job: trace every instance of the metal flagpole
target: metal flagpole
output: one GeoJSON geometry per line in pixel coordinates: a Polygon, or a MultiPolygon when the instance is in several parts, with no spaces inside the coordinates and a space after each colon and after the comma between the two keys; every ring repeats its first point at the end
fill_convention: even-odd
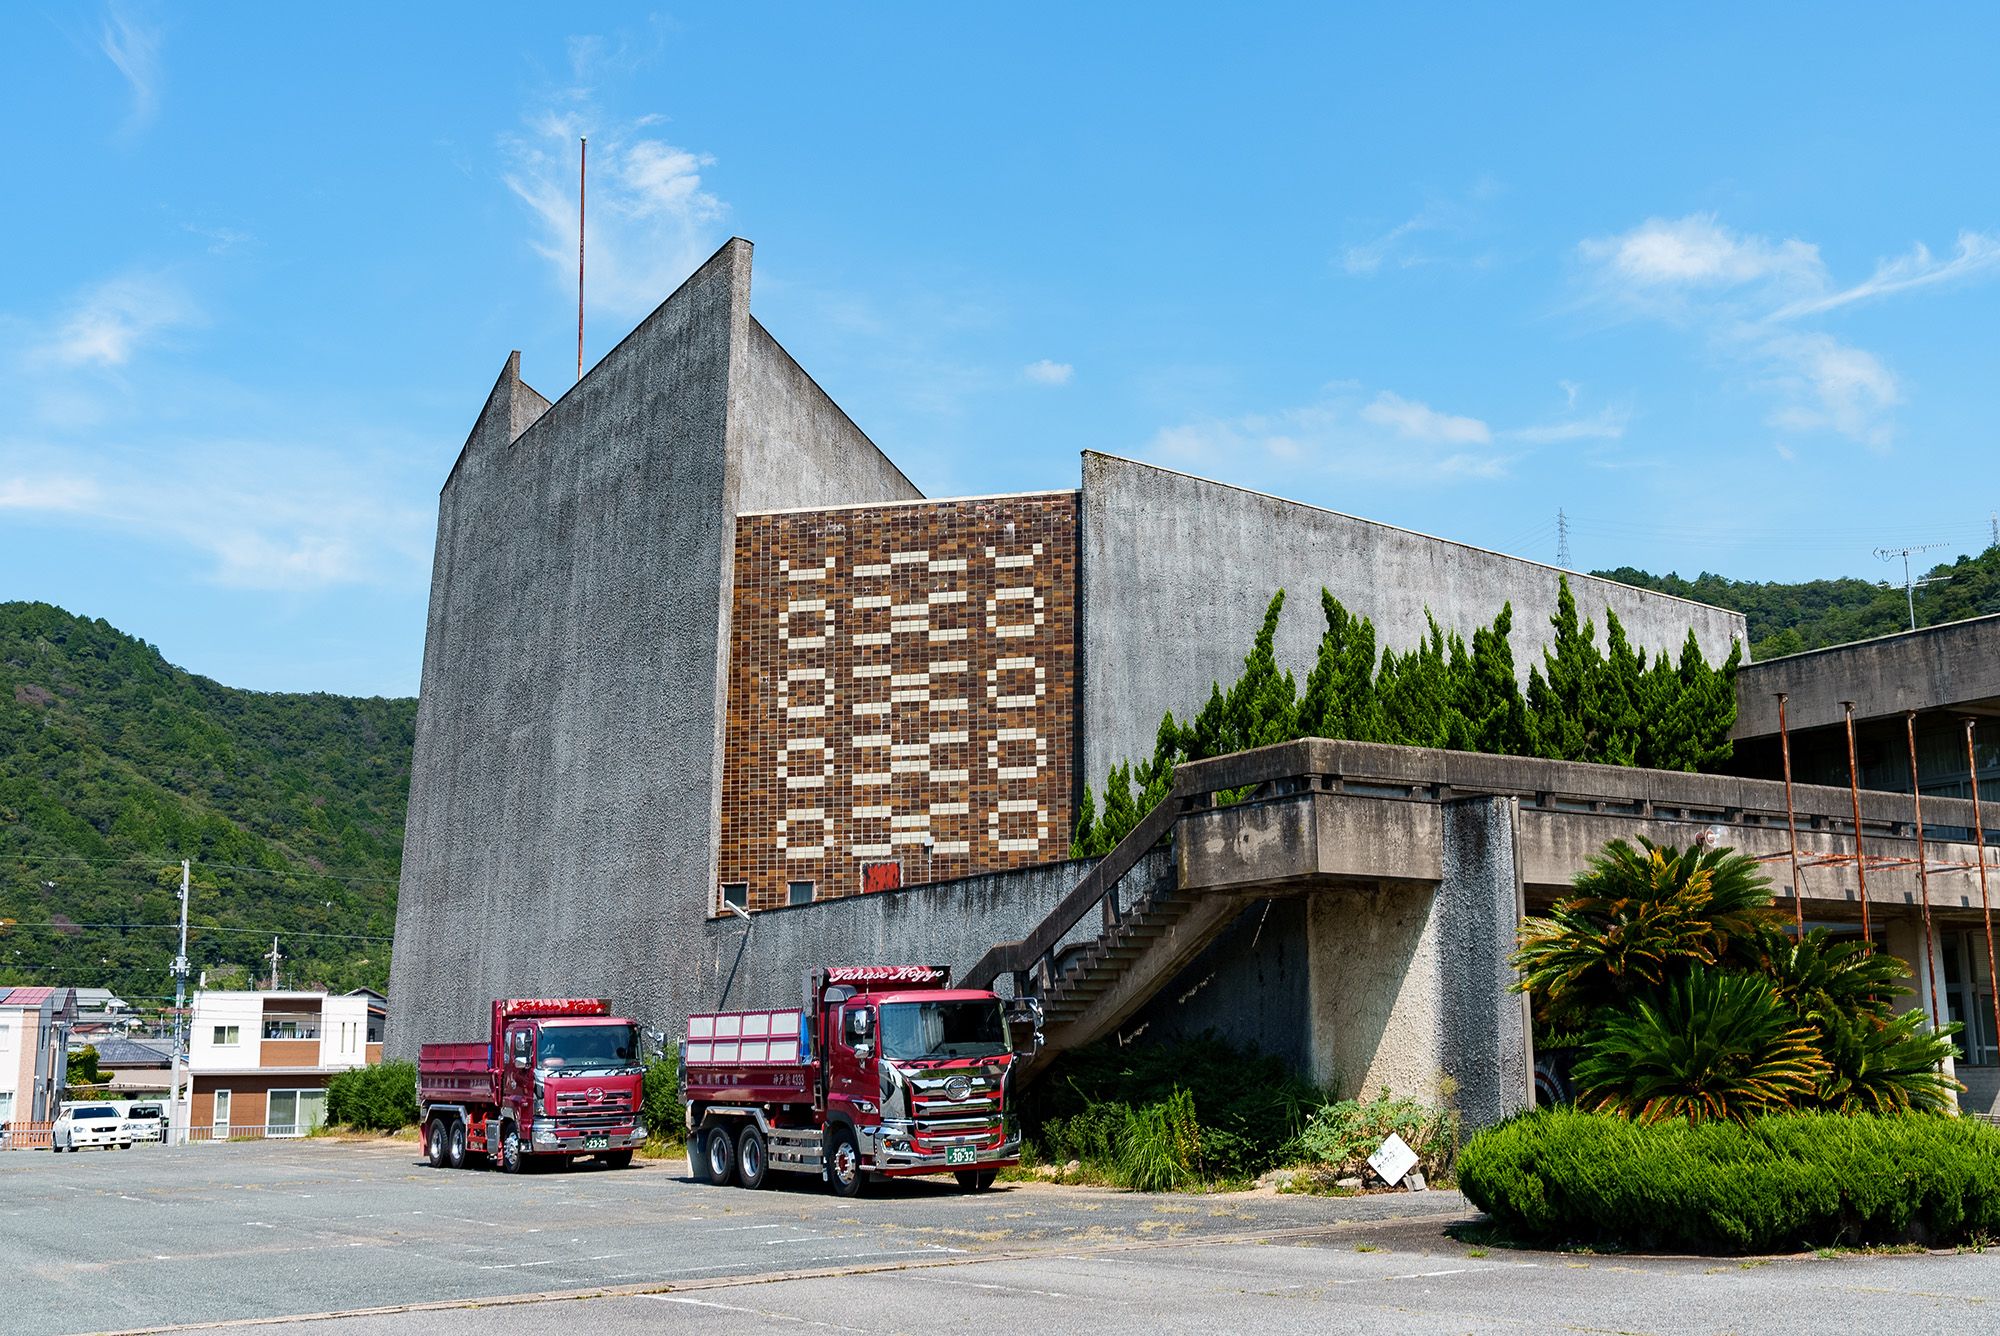
{"type": "Polygon", "coordinates": [[[585,191],[587,168],[587,137],[580,137],[579,191],[578,302],[577,343],[577,378],[580,382],[583,367],[584,343],[584,247],[585,225],[585,191]]]}

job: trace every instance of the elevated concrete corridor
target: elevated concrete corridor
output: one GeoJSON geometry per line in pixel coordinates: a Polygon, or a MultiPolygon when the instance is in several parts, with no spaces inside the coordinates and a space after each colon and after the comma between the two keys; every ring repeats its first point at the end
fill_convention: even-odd
{"type": "MultiPolygon", "coordinates": [[[[1590,857],[1615,838],[1685,846],[1702,837],[1763,861],[1783,912],[1793,912],[1791,843],[1781,782],[1310,739],[1182,766],[1170,795],[1023,940],[994,946],[965,976],[970,987],[1010,980],[1014,991],[1043,999],[1048,1043],[1035,1066],[1112,1034],[1180,975],[1248,906],[1267,899],[1305,897],[1309,963],[1308,1048],[1312,1076],[1352,1096],[1388,1086],[1402,1094],[1455,1101],[1470,1125],[1484,1125],[1526,1106],[1532,1097],[1533,1061],[1526,1001],[1509,961],[1521,915],[1563,894],[1590,857]],[[1095,914],[1096,939],[1078,947],[1075,932],[1095,914]],[[1221,806],[1218,795],[1248,790],[1241,801],[1221,806]]],[[[1912,964],[1912,1005],[1927,1006],[1933,982],[1948,974],[1935,938],[1945,925],[1983,922],[1971,802],[1926,798],[1924,851],[1934,931],[1924,933],[1911,797],[1866,791],[1860,796],[1869,906],[1877,940],[1912,964]]],[[[1795,787],[1802,916],[1811,924],[1860,925],[1861,910],[1850,795],[1845,789],[1795,787]]],[[[2000,806],[1984,804],[1985,828],[2000,825],[2000,806]]]]}

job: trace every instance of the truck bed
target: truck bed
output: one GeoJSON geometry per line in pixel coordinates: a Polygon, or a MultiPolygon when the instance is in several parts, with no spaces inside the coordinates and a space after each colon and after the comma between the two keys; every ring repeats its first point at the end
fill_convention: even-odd
{"type": "Polygon", "coordinates": [[[455,1044],[426,1044],[421,1047],[418,1064],[418,1088],[420,1100],[426,1103],[492,1104],[497,1100],[495,1073],[488,1043],[476,1042],[455,1044]]]}
{"type": "Polygon", "coordinates": [[[683,1067],[687,1098],[704,1102],[798,1103],[810,1097],[812,1058],[803,1040],[803,1013],[797,1009],[690,1015],[683,1067]]]}

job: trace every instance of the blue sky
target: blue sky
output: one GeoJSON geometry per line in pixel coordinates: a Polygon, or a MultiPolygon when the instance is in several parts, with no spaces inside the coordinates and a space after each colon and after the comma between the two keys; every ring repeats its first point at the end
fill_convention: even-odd
{"type": "Polygon", "coordinates": [[[1992,8],[1599,7],[1104,7],[716,8],[156,6],[14,6],[0,22],[0,149],[9,168],[0,246],[0,598],[43,598],[145,637],[188,668],[246,688],[409,694],[417,687],[437,489],[509,349],[551,396],[573,378],[575,135],[592,137],[589,358],[598,356],[730,234],[756,242],[755,311],[923,489],[935,495],[1073,486],[1081,449],[1120,453],[1548,561],[1559,506],[1573,519],[1573,563],[1774,579],[1891,574],[1872,548],[1935,541],[1940,559],[1984,547],[2000,491],[1993,408],[2000,362],[2000,84],[1991,77],[2000,19],[1992,8]]]}

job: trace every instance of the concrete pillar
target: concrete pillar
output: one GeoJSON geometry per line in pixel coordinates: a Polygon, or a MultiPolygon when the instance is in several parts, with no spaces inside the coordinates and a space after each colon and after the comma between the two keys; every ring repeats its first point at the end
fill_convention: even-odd
{"type": "MultiPolygon", "coordinates": [[[[1891,919],[1887,924],[1884,938],[1887,951],[1903,960],[1908,968],[1904,982],[1909,991],[1907,999],[1898,1006],[1899,1011],[1915,1008],[1930,1016],[1931,981],[1936,980],[1938,1017],[1941,1023],[1949,1023],[1950,1016],[1942,954],[1942,934],[1934,925],[1932,949],[1927,958],[1924,948],[1924,931],[1919,911],[1910,911],[1906,917],[1891,919]]],[[[1955,1078],[1955,1063],[1947,1057],[1944,1067],[1945,1075],[1955,1078]]]]}
{"type": "Polygon", "coordinates": [[[1309,901],[1307,923],[1310,1069],[1312,1078],[1344,1098],[1373,1098],[1387,1087],[1393,1094],[1437,1102],[1443,1068],[1436,888],[1424,882],[1387,882],[1372,886],[1332,888],[1315,892],[1309,901]]]}
{"type": "Polygon", "coordinates": [[[1444,803],[1442,872],[1434,913],[1438,923],[1444,1070],[1457,1084],[1457,1103],[1468,1129],[1490,1125],[1532,1105],[1533,1060],[1527,996],[1511,990],[1518,977],[1510,962],[1524,905],[1517,841],[1517,799],[1484,795],[1444,803]]]}

